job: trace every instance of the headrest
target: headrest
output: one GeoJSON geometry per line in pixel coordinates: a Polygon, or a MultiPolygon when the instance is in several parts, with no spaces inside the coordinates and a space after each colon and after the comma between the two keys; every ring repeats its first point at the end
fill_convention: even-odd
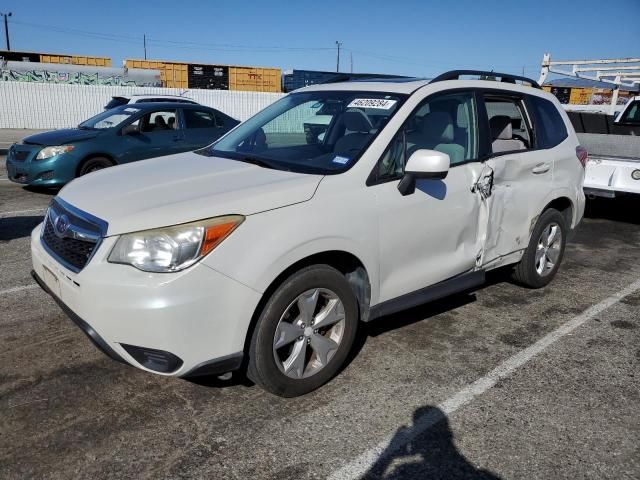
{"type": "Polygon", "coordinates": [[[360,110],[352,109],[354,110],[348,110],[344,113],[343,118],[344,123],[347,130],[351,132],[364,132],[369,133],[373,129],[373,125],[367,116],[360,110]]]}
{"type": "Polygon", "coordinates": [[[460,103],[457,108],[456,117],[456,123],[458,128],[468,129],[469,125],[469,121],[467,109],[468,105],[464,103],[460,103]]]}
{"type": "Polygon", "coordinates": [[[427,138],[429,143],[433,143],[435,145],[442,143],[452,143],[454,138],[453,120],[450,114],[445,112],[432,112],[425,115],[422,122],[422,133],[427,138]]]}
{"type": "Polygon", "coordinates": [[[510,140],[513,138],[512,129],[511,119],[509,116],[505,116],[499,115],[500,116],[495,116],[490,119],[490,128],[493,141],[497,139],[506,140],[510,140]]]}

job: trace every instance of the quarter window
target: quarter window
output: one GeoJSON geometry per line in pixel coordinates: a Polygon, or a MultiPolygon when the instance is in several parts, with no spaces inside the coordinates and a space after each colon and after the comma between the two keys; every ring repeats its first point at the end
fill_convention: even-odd
{"type": "Polygon", "coordinates": [[[375,173],[377,181],[385,181],[399,178],[403,175],[406,162],[413,153],[420,149],[427,149],[439,151],[448,155],[453,166],[478,158],[478,135],[476,102],[473,93],[460,93],[439,96],[423,102],[410,116],[391,142],[378,164],[375,173]]]}
{"type": "Polygon", "coordinates": [[[559,144],[567,138],[568,134],[565,124],[555,105],[551,102],[545,99],[535,96],[530,96],[531,103],[536,113],[536,136],[538,148],[552,148],[559,144]]]}

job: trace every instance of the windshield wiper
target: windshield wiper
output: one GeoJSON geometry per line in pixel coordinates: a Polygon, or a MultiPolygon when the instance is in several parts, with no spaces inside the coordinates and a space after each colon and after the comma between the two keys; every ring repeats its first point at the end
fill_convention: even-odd
{"type": "Polygon", "coordinates": [[[273,163],[263,159],[255,157],[247,156],[242,157],[237,160],[247,163],[266,168],[281,170],[281,168],[279,168],[273,163]]]}
{"type": "Polygon", "coordinates": [[[78,127],[76,128],[83,130],[94,130],[94,128],[92,127],[87,126],[83,125],[78,125],[78,127]]]}

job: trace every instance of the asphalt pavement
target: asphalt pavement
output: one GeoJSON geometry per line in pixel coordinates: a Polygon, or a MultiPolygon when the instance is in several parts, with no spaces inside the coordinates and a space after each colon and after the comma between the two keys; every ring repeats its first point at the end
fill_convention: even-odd
{"type": "Polygon", "coordinates": [[[323,478],[436,479],[478,478],[525,479],[640,479],[640,218],[637,200],[591,203],[587,217],[566,249],[566,257],[556,279],[543,290],[528,290],[510,282],[506,271],[494,272],[484,288],[377,320],[361,329],[351,362],[336,379],[312,394],[296,399],[275,398],[236,374],[229,382],[206,378],[195,382],[153,375],[114,362],[102,355],[30,278],[29,232],[37,225],[54,192],[31,191],[8,181],[2,168],[0,180],[0,479],[106,478],[317,479],[323,478]]]}

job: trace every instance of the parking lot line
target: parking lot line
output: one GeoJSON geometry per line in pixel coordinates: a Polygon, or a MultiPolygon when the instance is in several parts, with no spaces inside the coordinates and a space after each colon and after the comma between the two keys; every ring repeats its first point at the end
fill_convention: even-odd
{"type": "Polygon", "coordinates": [[[43,212],[47,209],[45,208],[39,208],[35,209],[29,209],[14,211],[4,212],[0,212],[0,217],[7,216],[9,216],[18,214],[34,212],[43,212]]]}
{"type": "Polygon", "coordinates": [[[27,285],[16,287],[11,288],[3,290],[0,290],[0,295],[2,295],[9,294],[32,289],[36,288],[39,286],[36,284],[29,284],[31,285],[27,285]]]}
{"type": "Polygon", "coordinates": [[[358,478],[365,474],[377,460],[383,456],[387,457],[417,438],[443,419],[493,387],[500,380],[508,376],[553,344],[602,312],[640,289],[640,279],[597,304],[592,306],[579,315],[573,318],[528,347],[508,359],[484,376],[462,389],[439,405],[429,413],[418,419],[411,430],[407,434],[398,433],[389,436],[342,467],[332,473],[328,478],[332,480],[353,479],[358,478]]]}

